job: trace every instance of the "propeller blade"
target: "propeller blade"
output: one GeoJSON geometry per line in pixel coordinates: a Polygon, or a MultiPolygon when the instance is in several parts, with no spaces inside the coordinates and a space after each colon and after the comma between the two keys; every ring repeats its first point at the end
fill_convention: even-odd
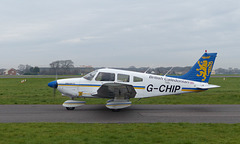
{"type": "Polygon", "coordinates": [[[54,88],[53,91],[53,97],[55,101],[56,93],[56,88],[54,88]]]}
{"type": "MultiPolygon", "coordinates": [[[[57,87],[55,87],[53,91],[53,94],[54,100],[55,102],[56,92],[57,87]]],[[[55,79],[56,77],[56,84],[57,82],[58,76],[57,72],[57,68],[56,70],[56,74],[55,79]]],[[[57,86],[58,86],[58,85],[57,84],[57,86]]]]}

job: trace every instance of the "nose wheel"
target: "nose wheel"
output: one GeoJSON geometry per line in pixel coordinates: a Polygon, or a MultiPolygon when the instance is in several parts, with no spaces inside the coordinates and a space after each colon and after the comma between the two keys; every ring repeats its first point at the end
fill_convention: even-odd
{"type": "Polygon", "coordinates": [[[67,110],[74,110],[76,108],[74,107],[66,107],[67,110]]]}

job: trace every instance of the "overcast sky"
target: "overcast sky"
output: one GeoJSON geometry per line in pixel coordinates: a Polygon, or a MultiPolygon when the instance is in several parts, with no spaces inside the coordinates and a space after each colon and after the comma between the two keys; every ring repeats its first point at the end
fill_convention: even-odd
{"type": "Polygon", "coordinates": [[[138,67],[147,66],[153,67],[166,66],[192,66],[200,57],[206,48],[210,52],[217,52],[218,56],[215,64],[215,68],[226,68],[233,67],[240,68],[240,0],[141,0],[40,0],[36,1],[30,0],[6,0],[0,2],[0,58],[1,56],[0,68],[17,68],[19,64],[27,64],[40,67],[47,66],[52,62],[58,60],[73,60],[75,66],[84,65],[111,67],[125,67],[134,66],[138,67]]]}

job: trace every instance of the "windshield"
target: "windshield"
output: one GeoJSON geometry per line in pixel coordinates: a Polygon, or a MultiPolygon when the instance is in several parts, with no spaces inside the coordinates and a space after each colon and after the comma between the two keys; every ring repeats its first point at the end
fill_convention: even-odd
{"type": "Polygon", "coordinates": [[[88,80],[92,80],[95,75],[96,75],[97,71],[96,69],[95,71],[94,71],[90,73],[89,73],[82,78],[84,78],[88,80]]]}

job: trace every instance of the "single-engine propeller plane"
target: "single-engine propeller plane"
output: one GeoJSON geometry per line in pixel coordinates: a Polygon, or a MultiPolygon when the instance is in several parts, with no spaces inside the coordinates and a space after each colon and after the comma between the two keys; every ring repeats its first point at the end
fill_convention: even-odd
{"type": "Polygon", "coordinates": [[[181,76],[163,76],[145,73],[135,72],[123,70],[113,69],[108,69],[108,68],[96,70],[80,78],[62,79],[51,82],[47,85],[50,87],[58,90],[63,96],[67,96],[71,98],[71,100],[64,101],[63,106],[68,110],[73,110],[77,107],[84,105],[86,101],[78,101],[73,99],[78,98],[105,98],[109,99],[106,104],[106,107],[115,111],[131,106],[130,98],[139,98],[137,99],[146,98],[167,95],[172,95],[195,92],[200,92],[208,90],[208,89],[220,87],[216,85],[208,84],[211,73],[215,60],[217,53],[209,53],[205,52],[202,56],[196,63],[189,71],[189,72],[181,76]]]}

